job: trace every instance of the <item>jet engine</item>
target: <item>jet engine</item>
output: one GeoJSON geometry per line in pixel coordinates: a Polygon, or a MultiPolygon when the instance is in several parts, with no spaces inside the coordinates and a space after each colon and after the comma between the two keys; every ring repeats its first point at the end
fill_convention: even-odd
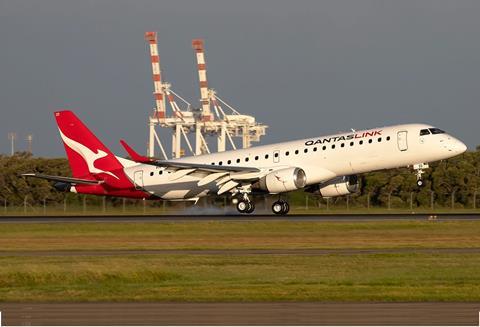
{"type": "Polygon", "coordinates": [[[357,175],[349,175],[335,178],[325,183],[313,185],[305,189],[305,191],[311,193],[320,195],[323,197],[333,197],[346,195],[357,192],[359,188],[358,179],[357,175]]]}
{"type": "Polygon", "coordinates": [[[306,184],[306,175],[303,169],[299,168],[291,167],[293,168],[286,168],[271,172],[261,179],[255,186],[262,190],[267,191],[270,193],[279,193],[291,191],[303,188],[306,184]]]}
{"type": "Polygon", "coordinates": [[[53,185],[56,190],[62,192],[69,192],[71,188],[72,185],[69,183],[61,182],[57,182],[53,185]]]}

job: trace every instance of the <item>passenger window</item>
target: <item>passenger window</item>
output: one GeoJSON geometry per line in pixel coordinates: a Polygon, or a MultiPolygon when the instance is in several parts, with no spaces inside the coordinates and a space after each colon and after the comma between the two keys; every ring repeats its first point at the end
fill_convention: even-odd
{"type": "Polygon", "coordinates": [[[211,165],[215,165],[214,161],[213,163],[212,161],[211,165]]]}
{"type": "Polygon", "coordinates": [[[289,156],[289,151],[286,151],[285,155],[288,156],[289,156]]]}
{"type": "Polygon", "coordinates": [[[420,131],[420,136],[429,135],[430,133],[431,132],[427,129],[423,129],[421,130],[420,131]]]}
{"type": "Polygon", "coordinates": [[[390,140],[390,136],[387,136],[386,139],[388,142],[390,140]]]}
{"type": "Polygon", "coordinates": [[[236,162],[239,163],[240,163],[240,159],[236,159],[236,162]]]}
{"type": "Polygon", "coordinates": [[[295,150],[295,154],[298,154],[299,152],[299,150],[295,150]]]}
{"type": "Polygon", "coordinates": [[[353,140],[351,143],[350,141],[350,146],[353,146],[354,144],[353,140]]]}
{"type": "Polygon", "coordinates": [[[359,144],[362,145],[363,144],[363,140],[359,141],[359,144]]]}
{"type": "Polygon", "coordinates": [[[335,145],[332,145],[331,148],[334,149],[335,149],[335,145]]]}
{"type": "Polygon", "coordinates": [[[265,159],[268,159],[269,157],[269,155],[267,153],[265,156],[265,159]]]}
{"type": "Polygon", "coordinates": [[[159,175],[162,175],[163,173],[163,171],[161,169],[159,172],[159,175]]]}
{"type": "Polygon", "coordinates": [[[307,153],[308,151],[307,147],[305,150],[304,148],[304,153],[307,153]]]}
{"type": "Polygon", "coordinates": [[[344,143],[341,143],[341,144],[342,149],[345,145],[344,143]]]}
{"type": "Polygon", "coordinates": [[[274,156],[276,159],[279,155],[279,153],[277,152],[276,153],[275,151],[274,156]]]}
{"type": "Polygon", "coordinates": [[[326,150],[326,146],[324,146],[323,145],[322,150],[326,150]]]}
{"type": "Polygon", "coordinates": [[[249,160],[249,158],[247,156],[245,159],[245,162],[248,162],[249,160]]]}
{"type": "Polygon", "coordinates": [[[379,139],[378,137],[378,142],[381,142],[382,140],[381,136],[379,139]]]}
{"type": "Polygon", "coordinates": [[[373,141],[372,139],[368,139],[370,140],[367,142],[371,144],[373,141]]]}
{"type": "Polygon", "coordinates": [[[223,162],[221,161],[220,160],[219,165],[222,165],[223,162]]]}
{"type": "Polygon", "coordinates": [[[313,150],[315,153],[317,151],[317,147],[314,147],[313,150]]]}
{"type": "Polygon", "coordinates": [[[228,160],[227,163],[228,164],[230,165],[231,164],[231,160],[228,160]]]}
{"type": "Polygon", "coordinates": [[[258,160],[259,158],[259,156],[255,156],[255,160],[258,160]]]}
{"type": "Polygon", "coordinates": [[[154,174],[154,172],[150,172],[150,176],[153,176],[154,174]]]}

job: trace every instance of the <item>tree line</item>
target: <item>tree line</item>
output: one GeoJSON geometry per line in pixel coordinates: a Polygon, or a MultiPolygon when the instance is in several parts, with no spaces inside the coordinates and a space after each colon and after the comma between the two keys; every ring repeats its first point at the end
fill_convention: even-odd
{"type": "MultiPolygon", "coordinates": [[[[469,151],[459,156],[431,164],[423,176],[425,184],[422,188],[417,187],[415,175],[411,169],[403,168],[369,173],[359,176],[360,188],[359,192],[349,197],[350,204],[360,206],[366,206],[367,202],[374,206],[386,206],[388,200],[393,207],[401,207],[413,200],[415,207],[430,207],[432,192],[437,206],[450,206],[452,198],[457,208],[472,208],[477,190],[480,196],[480,148],[477,147],[476,151],[469,151]]],[[[66,196],[69,202],[81,204],[83,197],[75,194],[58,192],[52,187],[52,183],[41,179],[19,177],[20,173],[41,173],[50,175],[71,176],[69,165],[67,160],[63,158],[50,158],[34,157],[28,153],[20,152],[12,156],[0,155],[0,204],[5,201],[10,205],[22,205],[26,196],[30,205],[41,205],[45,202],[62,204],[66,196]]],[[[306,194],[302,191],[292,192],[289,197],[292,202],[303,202],[306,194]]],[[[89,202],[98,203],[102,201],[99,197],[89,197],[89,202]]],[[[345,197],[331,199],[332,203],[345,201],[345,197]]],[[[113,205],[120,203],[120,199],[107,199],[113,205]]]]}

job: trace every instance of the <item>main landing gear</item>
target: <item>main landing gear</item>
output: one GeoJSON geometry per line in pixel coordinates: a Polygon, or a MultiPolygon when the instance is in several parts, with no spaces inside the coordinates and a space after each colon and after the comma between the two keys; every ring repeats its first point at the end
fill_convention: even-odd
{"type": "Polygon", "coordinates": [[[274,214],[279,215],[284,215],[288,213],[290,208],[288,202],[281,200],[277,200],[279,201],[274,202],[272,206],[272,210],[274,214]]]}
{"type": "Polygon", "coordinates": [[[424,182],[422,178],[422,174],[426,171],[423,170],[429,168],[429,165],[425,163],[419,163],[421,164],[417,164],[413,165],[413,170],[414,168],[417,179],[416,183],[418,187],[422,187],[424,186],[424,182]]]}
{"type": "Polygon", "coordinates": [[[249,200],[241,200],[237,202],[237,210],[241,213],[252,213],[255,209],[255,207],[254,203],[249,200]]]}
{"type": "Polygon", "coordinates": [[[243,190],[245,191],[241,193],[241,195],[239,199],[234,199],[233,203],[236,203],[237,210],[241,213],[252,213],[255,209],[255,205],[250,199],[248,196],[248,190],[243,190]]]}
{"type": "MultiPolygon", "coordinates": [[[[239,198],[234,198],[232,201],[236,206],[239,213],[243,213],[250,214],[255,210],[255,206],[254,202],[250,200],[247,193],[243,193],[239,198]]],[[[273,213],[277,215],[284,215],[288,213],[290,208],[288,202],[280,199],[272,204],[272,209],[273,213]]]]}

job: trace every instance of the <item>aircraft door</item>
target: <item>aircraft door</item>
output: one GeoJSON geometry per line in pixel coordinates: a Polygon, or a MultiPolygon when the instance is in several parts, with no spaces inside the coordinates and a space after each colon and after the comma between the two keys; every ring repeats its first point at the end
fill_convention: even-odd
{"type": "Polygon", "coordinates": [[[280,160],[280,151],[277,150],[273,152],[273,161],[274,163],[278,163],[280,160]]]}
{"type": "Polygon", "coordinates": [[[405,151],[408,149],[407,136],[407,131],[401,131],[397,133],[397,141],[398,147],[400,151],[405,151]]]}
{"type": "Polygon", "coordinates": [[[142,189],[144,185],[143,178],[143,171],[141,170],[139,171],[135,171],[134,174],[134,179],[135,189],[140,190],[138,189],[142,189]]]}

